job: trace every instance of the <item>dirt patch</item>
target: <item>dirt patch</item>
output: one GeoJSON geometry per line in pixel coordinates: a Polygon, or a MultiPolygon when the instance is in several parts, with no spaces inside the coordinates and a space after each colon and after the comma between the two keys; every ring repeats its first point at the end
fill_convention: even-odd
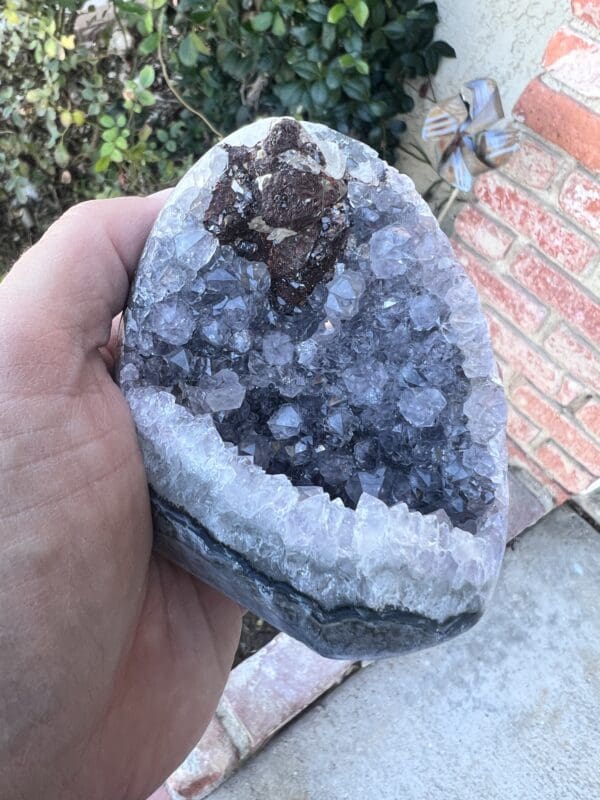
{"type": "Polygon", "coordinates": [[[233,668],[241,662],[255,653],[275,637],[280,632],[263,620],[248,612],[244,615],[242,623],[242,629],[240,641],[233,664],[233,668]]]}

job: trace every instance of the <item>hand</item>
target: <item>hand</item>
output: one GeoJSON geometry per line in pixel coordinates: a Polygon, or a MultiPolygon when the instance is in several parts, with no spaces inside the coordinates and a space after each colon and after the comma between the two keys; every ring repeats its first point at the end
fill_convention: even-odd
{"type": "Polygon", "coordinates": [[[235,604],[151,552],[152,528],[145,474],[129,410],[110,373],[115,353],[110,321],[122,310],[139,253],[165,197],[160,196],[94,201],[71,208],[15,266],[0,286],[0,797],[56,800],[141,800],[151,793],[183,759],[209,723],[229,672],[240,631],[240,610],[235,604]]]}

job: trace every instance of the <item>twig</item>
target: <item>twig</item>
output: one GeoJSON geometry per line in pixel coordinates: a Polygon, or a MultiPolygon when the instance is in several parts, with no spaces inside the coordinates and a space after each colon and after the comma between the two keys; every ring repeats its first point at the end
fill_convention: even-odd
{"type": "Polygon", "coordinates": [[[166,6],[162,7],[158,21],[158,43],[157,52],[162,74],[165,82],[168,88],[178,101],[188,110],[200,119],[209,129],[213,133],[221,140],[223,135],[207,118],[204,114],[190,105],[186,101],[180,94],[173,83],[169,75],[162,49],[162,36],[164,25],[166,6]]]}
{"type": "Polygon", "coordinates": [[[437,219],[440,224],[446,216],[457,197],[459,192],[459,188],[454,188],[448,199],[439,214],[437,219]]]}

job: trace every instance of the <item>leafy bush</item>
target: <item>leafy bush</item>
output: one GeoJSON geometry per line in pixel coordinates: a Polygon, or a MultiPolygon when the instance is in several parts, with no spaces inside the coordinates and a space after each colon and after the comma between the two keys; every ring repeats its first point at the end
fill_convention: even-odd
{"type": "Polygon", "coordinates": [[[174,182],[196,157],[222,135],[258,116],[286,114],[322,122],[367,141],[390,159],[404,127],[400,115],[411,110],[414,102],[404,89],[407,80],[435,74],[440,58],[455,56],[450,45],[433,39],[438,18],[436,3],[414,0],[344,0],[338,3],[312,0],[106,0],[98,10],[86,10],[84,0],[6,0],[0,21],[0,205],[3,211],[0,238],[0,271],[67,206],[83,198],[152,191],[174,182]]]}

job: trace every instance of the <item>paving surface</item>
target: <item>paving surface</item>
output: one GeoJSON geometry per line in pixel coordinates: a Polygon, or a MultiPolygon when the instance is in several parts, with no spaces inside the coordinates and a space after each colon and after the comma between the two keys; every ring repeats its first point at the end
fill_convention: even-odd
{"type": "Polygon", "coordinates": [[[493,607],[480,624],[462,637],[436,649],[378,663],[354,675],[276,737],[267,748],[211,796],[215,800],[355,800],[508,800],[593,800],[600,797],[600,533],[568,507],[552,512],[516,541],[513,551],[509,549],[493,607]]]}

